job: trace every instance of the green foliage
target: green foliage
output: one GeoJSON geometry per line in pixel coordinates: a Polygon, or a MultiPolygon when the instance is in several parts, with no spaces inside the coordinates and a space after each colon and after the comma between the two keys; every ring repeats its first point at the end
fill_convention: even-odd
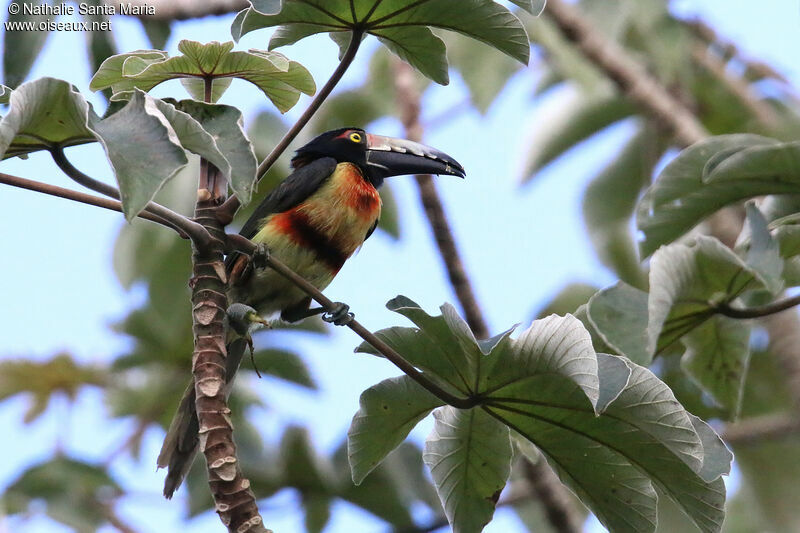
{"type": "Polygon", "coordinates": [[[181,56],[169,57],[164,51],[148,50],[116,55],[105,60],[93,78],[89,88],[93,90],[111,88],[113,92],[112,99],[128,99],[135,88],[147,91],[168,80],[192,78],[195,82],[183,83],[193,98],[204,101],[205,82],[211,83],[211,101],[216,102],[234,77],[246,80],[256,85],[279,110],[285,112],[296,104],[301,92],[310,95],[315,92],[315,84],[309,72],[300,64],[290,60],[280,53],[258,50],[246,52],[233,51],[233,42],[221,43],[215,41],[207,44],[183,39],[178,46],[181,56]]]}
{"type": "MultiPolygon", "coordinates": [[[[476,400],[476,407],[462,411],[447,406],[434,412],[436,426],[426,446],[426,458],[450,523],[457,531],[479,531],[491,517],[496,500],[509,474],[511,455],[509,428],[522,435],[542,451],[561,477],[612,531],[654,531],[657,498],[655,488],[675,500],[703,531],[719,531],[723,518],[724,486],[719,476],[728,472],[731,455],[710,427],[684,410],[666,385],[646,369],[627,360],[594,352],[589,334],[574,317],[550,317],[536,321],[516,339],[510,338],[510,330],[486,341],[478,341],[452,307],[444,304],[441,316],[432,317],[402,295],[389,302],[386,306],[410,319],[417,328],[395,327],[379,331],[376,335],[445,389],[476,400]]],[[[441,402],[405,377],[382,382],[364,393],[349,434],[349,454],[354,480],[358,481],[429,412],[441,402]]],[[[357,350],[375,353],[373,348],[363,343],[357,350]]]]}
{"type": "MultiPolygon", "coordinates": [[[[308,1],[286,0],[281,3],[279,11],[276,1],[254,2],[252,7],[240,12],[233,24],[232,33],[235,39],[257,29],[278,26],[270,42],[269,50],[291,44],[311,35],[324,32],[362,32],[376,36],[392,52],[438,84],[449,83],[444,42],[431,31],[430,27],[458,32],[483,42],[526,64],[529,58],[529,46],[527,36],[518,18],[506,8],[490,0],[426,0],[418,3],[407,0],[336,0],[330,1],[314,0],[308,1]]],[[[337,38],[340,48],[346,47],[351,39],[337,38]]]]}
{"type": "Polygon", "coordinates": [[[794,144],[749,134],[736,134],[709,138],[685,150],[666,166],[641,200],[637,208],[637,226],[645,236],[639,247],[643,256],[649,256],[661,245],[671,242],[685,233],[708,216],[725,206],[744,199],[770,194],[787,194],[795,192],[797,175],[792,166],[792,158],[798,149],[794,144]]]}

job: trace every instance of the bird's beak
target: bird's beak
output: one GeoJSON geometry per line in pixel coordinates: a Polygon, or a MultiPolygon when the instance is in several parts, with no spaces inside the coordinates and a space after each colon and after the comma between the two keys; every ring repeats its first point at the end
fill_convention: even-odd
{"type": "Polygon", "coordinates": [[[401,175],[424,174],[444,174],[465,177],[465,172],[461,164],[450,156],[433,148],[416,142],[371,134],[367,134],[367,149],[366,160],[369,171],[374,177],[382,178],[401,175]]]}

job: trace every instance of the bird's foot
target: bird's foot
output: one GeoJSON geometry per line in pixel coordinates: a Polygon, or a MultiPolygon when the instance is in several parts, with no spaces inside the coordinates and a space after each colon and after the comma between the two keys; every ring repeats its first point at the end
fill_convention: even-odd
{"type": "Polygon", "coordinates": [[[270,252],[268,247],[263,243],[258,243],[256,249],[252,255],[252,263],[256,268],[263,269],[267,267],[268,260],[270,256],[270,252]]]}
{"type": "Polygon", "coordinates": [[[343,326],[349,324],[354,318],[354,314],[349,311],[349,307],[347,304],[340,302],[336,302],[334,310],[323,313],[321,317],[323,321],[339,326],[343,326]]]}

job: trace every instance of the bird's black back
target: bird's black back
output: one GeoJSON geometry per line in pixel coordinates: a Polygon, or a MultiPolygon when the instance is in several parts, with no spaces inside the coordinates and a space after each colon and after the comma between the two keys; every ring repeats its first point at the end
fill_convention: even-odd
{"type": "Polygon", "coordinates": [[[263,219],[274,213],[279,213],[290,209],[298,205],[315,193],[332,174],[337,166],[337,161],[330,157],[324,157],[315,160],[297,169],[284,180],[262,201],[242,227],[240,234],[250,240],[260,229],[263,219]]]}

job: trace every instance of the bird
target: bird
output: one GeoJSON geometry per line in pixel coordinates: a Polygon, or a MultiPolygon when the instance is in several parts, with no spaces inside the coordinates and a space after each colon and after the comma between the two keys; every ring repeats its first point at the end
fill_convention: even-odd
{"type": "MultiPolygon", "coordinates": [[[[367,133],[361,128],[345,127],[322,133],[297,150],[291,160],[292,173],[270,192],[241,228],[240,234],[283,262],[320,290],[327,287],[345,263],[364,243],[376,229],[381,211],[381,200],[377,190],[387,177],[416,174],[443,174],[464,178],[466,174],[462,165],[445,153],[417,142],[367,133]]],[[[291,282],[270,268],[254,266],[253,258],[239,253],[232,253],[226,259],[229,307],[227,321],[225,395],[229,394],[237,370],[248,345],[252,348],[250,332],[277,313],[284,322],[296,322],[321,313],[323,320],[339,325],[345,325],[353,317],[346,305],[339,302],[333,312],[311,307],[311,298],[291,282]]],[[[157,461],[158,467],[168,469],[164,487],[164,496],[170,498],[183,481],[197,453],[199,443],[194,384],[190,382],[170,425],[157,461]]]]}

